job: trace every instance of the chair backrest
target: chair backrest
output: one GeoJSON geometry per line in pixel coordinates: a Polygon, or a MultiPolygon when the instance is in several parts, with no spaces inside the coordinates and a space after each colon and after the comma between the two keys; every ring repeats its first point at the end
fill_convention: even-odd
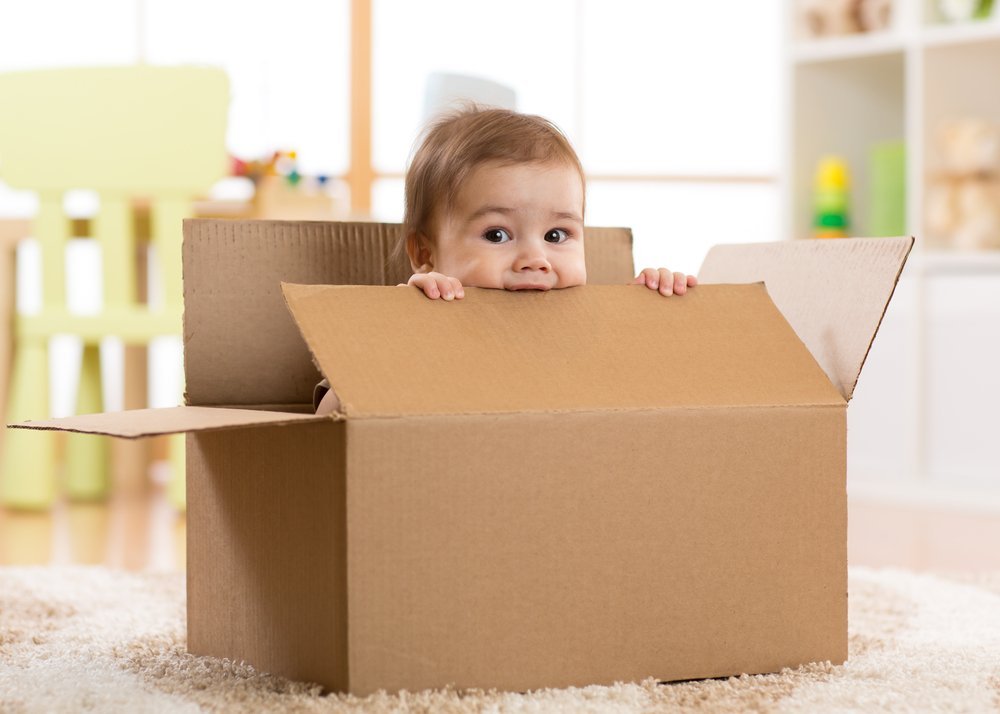
{"type": "Polygon", "coordinates": [[[131,195],[178,193],[186,196],[206,189],[224,173],[227,164],[224,140],[228,106],[228,79],[223,69],[204,67],[121,66],[115,67],[51,69],[0,74],[0,98],[7,110],[0,113],[0,174],[9,185],[42,192],[84,188],[100,191],[123,191],[131,195]]]}
{"type": "Polygon", "coordinates": [[[74,188],[98,191],[102,207],[92,223],[92,234],[102,245],[104,306],[128,307],[137,301],[133,199],[142,197],[150,202],[152,241],[157,250],[165,303],[179,310],[181,302],[180,244],[182,219],[190,213],[190,203],[226,173],[225,135],[229,97],[227,76],[221,69],[206,67],[119,66],[111,67],[51,69],[0,74],[0,100],[6,110],[0,113],[0,175],[10,186],[39,192],[40,206],[33,233],[42,245],[44,310],[65,310],[65,246],[71,227],[62,209],[63,193],[74,188]]]}

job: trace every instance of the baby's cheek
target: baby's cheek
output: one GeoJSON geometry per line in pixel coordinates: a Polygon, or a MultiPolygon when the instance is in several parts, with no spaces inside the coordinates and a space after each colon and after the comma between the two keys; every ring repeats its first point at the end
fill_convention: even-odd
{"type": "Polygon", "coordinates": [[[503,281],[502,268],[495,262],[481,256],[467,260],[462,268],[460,275],[456,275],[464,286],[487,288],[503,288],[503,281]]]}
{"type": "Polygon", "coordinates": [[[558,288],[571,287],[586,284],[587,277],[585,260],[582,256],[578,259],[574,259],[563,265],[559,271],[559,277],[558,288]]]}

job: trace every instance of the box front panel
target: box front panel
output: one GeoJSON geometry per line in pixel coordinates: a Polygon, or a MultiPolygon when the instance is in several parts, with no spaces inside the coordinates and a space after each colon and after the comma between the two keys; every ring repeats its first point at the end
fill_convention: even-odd
{"type": "Polygon", "coordinates": [[[847,647],[845,425],[843,408],[693,409],[642,413],[451,417],[358,421],[348,425],[348,561],[351,689],[358,693],[446,685],[521,690],[657,677],[671,680],[770,671],[815,660],[844,661],[847,647]]]}
{"type": "Polygon", "coordinates": [[[346,633],[344,423],[331,423],[255,428],[190,435],[187,440],[188,648],[193,653],[247,661],[260,670],[284,675],[294,679],[318,682],[331,689],[347,689],[346,633]]]}

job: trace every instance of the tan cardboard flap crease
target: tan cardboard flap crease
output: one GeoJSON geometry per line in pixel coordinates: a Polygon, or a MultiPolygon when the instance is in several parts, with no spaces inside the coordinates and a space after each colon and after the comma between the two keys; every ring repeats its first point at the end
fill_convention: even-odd
{"type": "Polygon", "coordinates": [[[428,300],[413,289],[378,287],[405,281],[408,266],[391,252],[397,227],[385,224],[202,221],[184,223],[186,407],[24,424],[127,436],[187,430],[188,646],[191,652],[248,661],[260,669],[354,693],[453,685],[518,690],[654,678],[670,680],[774,671],[812,661],[843,662],[847,655],[846,406],[912,242],[904,238],[718,247],[707,258],[698,288],[669,300],[629,283],[632,273],[629,231],[587,229],[589,275],[611,285],[522,294],[473,289],[454,304],[428,300]],[[307,413],[321,370],[341,399],[342,413],[330,418],[307,413]]]}

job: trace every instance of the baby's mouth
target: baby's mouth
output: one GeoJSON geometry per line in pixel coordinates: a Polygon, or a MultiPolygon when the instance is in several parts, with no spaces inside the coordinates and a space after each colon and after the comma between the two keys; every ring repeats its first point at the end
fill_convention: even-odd
{"type": "Polygon", "coordinates": [[[547,291],[551,289],[550,285],[539,283],[522,283],[508,286],[504,289],[511,291],[528,290],[534,290],[547,291]]]}

